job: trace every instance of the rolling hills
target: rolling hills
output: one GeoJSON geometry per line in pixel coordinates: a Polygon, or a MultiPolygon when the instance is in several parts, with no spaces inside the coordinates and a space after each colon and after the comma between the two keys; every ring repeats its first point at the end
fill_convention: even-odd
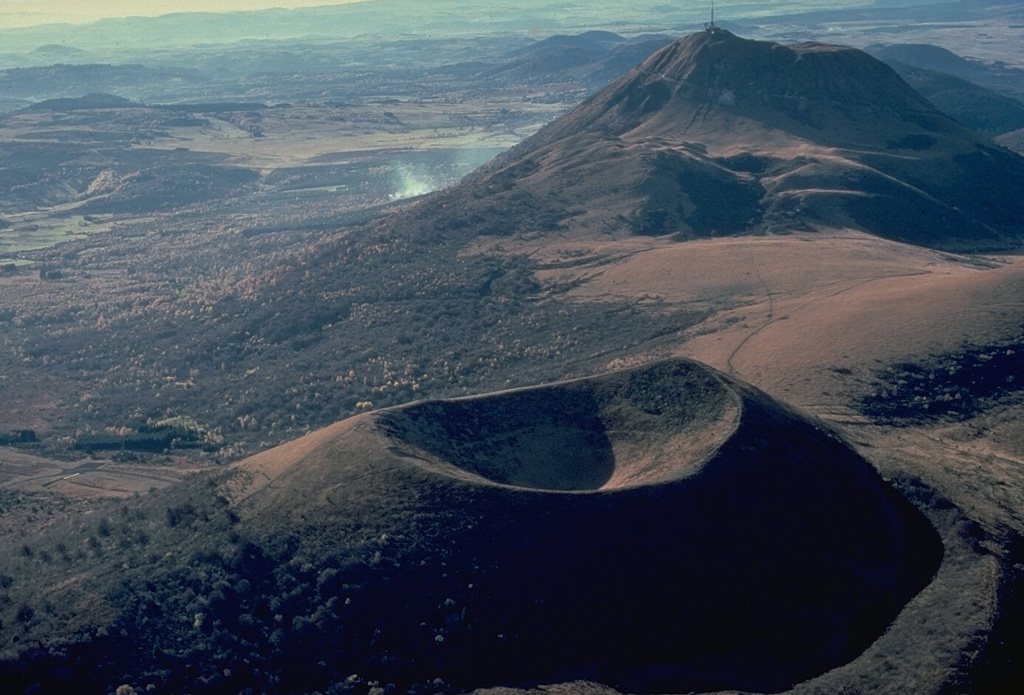
{"type": "MultiPolygon", "coordinates": [[[[40,532],[2,538],[0,680],[14,691],[136,688],[172,692],[523,692],[666,692],[741,690],[801,693],[1010,692],[1020,681],[1024,530],[1024,447],[1019,434],[1024,264],[1010,253],[966,253],[1020,247],[1019,159],[942,116],[880,63],[856,51],[817,44],[782,47],[716,31],[682,38],[460,185],[400,207],[370,224],[318,236],[297,250],[267,235],[155,233],[126,237],[113,255],[94,241],[39,254],[59,277],[15,284],[21,303],[4,315],[6,346],[30,377],[79,385],[56,393],[118,430],[137,409],[193,409],[225,426],[288,437],[284,423],[426,398],[360,415],[156,492],[62,516],[16,507],[40,532]],[[245,247],[247,268],[224,270],[219,253],[245,247]],[[523,381],[554,382],[544,388],[506,389],[523,381]],[[494,391],[474,398],[436,398],[465,391],[494,391]],[[151,302],[155,287],[177,301],[151,302]]],[[[78,473],[87,478],[114,463],[99,459],[78,473]]],[[[4,504],[25,488],[4,488],[4,504]]]]}

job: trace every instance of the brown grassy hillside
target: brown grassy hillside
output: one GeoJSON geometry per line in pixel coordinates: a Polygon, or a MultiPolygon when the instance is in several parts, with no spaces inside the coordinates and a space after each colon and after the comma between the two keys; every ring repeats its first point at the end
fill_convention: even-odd
{"type": "Polygon", "coordinates": [[[420,224],[474,227],[479,233],[507,236],[555,232],[575,237],[671,235],[679,239],[827,227],[852,227],[888,238],[934,247],[967,250],[1014,247],[1020,245],[1024,209],[1016,192],[1024,188],[1024,159],[979,137],[935,109],[890,68],[859,50],[814,43],[787,46],[743,39],[722,30],[693,34],[669,45],[564,116],[486,166],[476,178],[422,205],[420,224]]]}

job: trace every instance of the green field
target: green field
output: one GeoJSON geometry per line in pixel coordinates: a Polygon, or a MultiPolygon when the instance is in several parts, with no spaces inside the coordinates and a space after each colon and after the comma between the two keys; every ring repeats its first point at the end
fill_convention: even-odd
{"type": "MultiPolygon", "coordinates": [[[[62,213],[52,214],[43,211],[35,213],[26,213],[5,218],[8,225],[0,229],[0,258],[9,257],[16,254],[37,249],[50,247],[62,242],[83,238],[89,235],[109,231],[113,224],[111,220],[103,220],[89,216],[62,213]]],[[[30,262],[14,258],[15,265],[20,265],[30,262]]]]}

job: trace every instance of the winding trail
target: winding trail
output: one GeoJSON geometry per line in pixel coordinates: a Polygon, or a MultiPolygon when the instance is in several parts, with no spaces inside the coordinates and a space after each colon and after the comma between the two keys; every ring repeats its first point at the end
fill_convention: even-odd
{"type": "Polygon", "coordinates": [[[735,375],[736,371],[733,362],[735,357],[751,339],[774,322],[774,298],[771,291],[763,277],[752,248],[751,247],[750,256],[751,261],[758,279],[764,290],[768,303],[768,311],[764,323],[746,336],[732,351],[726,360],[727,372],[731,375],[735,375]]]}

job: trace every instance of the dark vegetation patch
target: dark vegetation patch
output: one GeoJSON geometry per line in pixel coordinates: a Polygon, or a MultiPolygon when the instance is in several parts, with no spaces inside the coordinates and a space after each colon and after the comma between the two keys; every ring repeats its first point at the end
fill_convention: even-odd
{"type": "Polygon", "coordinates": [[[876,375],[878,384],[874,391],[859,400],[859,410],[879,422],[898,425],[948,420],[957,421],[964,420],[995,404],[1017,397],[1024,389],[1024,333],[1014,339],[991,345],[970,347],[915,363],[904,362],[893,365],[876,375]]]}
{"type": "Polygon", "coordinates": [[[764,191],[760,183],[736,174],[703,156],[670,152],[659,152],[644,158],[638,179],[629,183],[644,200],[628,213],[630,230],[635,234],[655,236],[670,234],[677,240],[715,236],[745,232],[757,224],[764,191]]]}
{"type": "Polygon", "coordinates": [[[114,109],[138,106],[131,100],[105,93],[91,93],[79,98],[61,98],[45,100],[28,107],[24,110],[30,112],[51,111],[55,112],[94,109],[114,109]]]}
{"type": "Polygon", "coordinates": [[[109,432],[83,435],[75,439],[74,448],[90,453],[106,451],[162,452],[172,449],[203,449],[207,451],[217,451],[218,439],[213,438],[202,426],[186,418],[179,417],[140,426],[137,431],[109,432]]]}
{"type": "Polygon", "coordinates": [[[36,443],[39,441],[34,430],[28,429],[9,432],[0,432],[0,445],[6,445],[29,444],[36,443]]]}

